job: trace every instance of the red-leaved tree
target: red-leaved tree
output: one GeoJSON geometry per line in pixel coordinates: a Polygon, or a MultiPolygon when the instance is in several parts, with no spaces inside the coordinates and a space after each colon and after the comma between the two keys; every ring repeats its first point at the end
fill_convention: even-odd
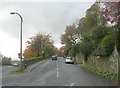
{"type": "Polygon", "coordinates": [[[113,25],[116,25],[117,27],[118,32],[117,39],[117,48],[120,54],[120,1],[113,2],[109,2],[109,0],[107,0],[105,3],[105,0],[97,0],[97,3],[99,3],[101,7],[100,12],[100,14],[103,18],[102,23],[101,21],[102,25],[107,25],[105,24],[109,22],[113,25]]]}

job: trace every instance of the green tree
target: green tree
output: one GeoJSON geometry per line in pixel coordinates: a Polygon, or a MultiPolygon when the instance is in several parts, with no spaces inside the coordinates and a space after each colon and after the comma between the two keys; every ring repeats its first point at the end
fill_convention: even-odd
{"type": "Polygon", "coordinates": [[[71,49],[70,54],[71,56],[75,57],[77,53],[78,54],[80,51],[80,43],[76,43],[78,44],[74,44],[71,49]]]}
{"type": "Polygon", "coordinates": [[[107,31],[110,30],[106,27],[103,27],[99,26],[95,28],[92,30],[91,36],[93,44],[93,48],[96,49],[97,48],[99,44],[102,40],[104,37],[105,35],[106,37],[107,31]]]}
{"type": "Polygon", "coordinates": [[[53,48],[55,48],[54,44],[53,46],[53,41],[51,35],[49,34],[43,34],[39,33],[37,34],[29,39],[31,40],[29,41],[27,41],[27,43],[28,45],[26,50],[25,50],[23,55],[30,58],[35,57],[39,57],[46,58],[51,56],[52,53],[53,55],[53,50],[52,52],[53,48]]]}
{"type": "Polygon", "coordinates": [[[120,1],[114,2],[104,2],[105,1],[101,2],[103,1],[101,0],[100,1],[99,3],[103,2],[102,3],[103,3],[104,6],[102,6],[101,11],[100,10],[102,17],[105,19],[102,21],[102,25],[104,25],[104,23],[108,23],[109,22],[114,25],[117,25],[117,31],[118,29],[117,36],[117,40],[116,44],[118,52],[120,53],[120,1]]]}
{"type": "Polygon", "coordinates": [[[92,47],[91,36],[89,34],[85,34],[80,44],[80,50],[81,52],[84,56],[84,60],[86,63],[88,59],[88,55],[91,54],[92,47]]]}
{"type": "Polygon", "coordinates": [[[99,8],[98,3],[97,5],[96,3],[92,5],[86,12],[85,18],[84,16],[82,19],[80,19],[78,27],[79,33],[80,31],[83,36],[87,31],[90,35],[91,33],[91,31],[95,28],[93,27],[97,27],[99,24],[99,19],[100,21],[99,14],[99,8]]]}
{"type": "Polygon", "coordinates": [[[2,65],[10,65],[11,63],[11,59],[12,61],[11,57],[9,57],[3,56],[2,59],[2,65]]]}

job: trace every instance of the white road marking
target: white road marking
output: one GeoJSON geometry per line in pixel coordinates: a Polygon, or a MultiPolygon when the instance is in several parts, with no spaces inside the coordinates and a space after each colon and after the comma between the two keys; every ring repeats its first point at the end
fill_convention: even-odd
{"type": "Polygon", "coordinates": [[[56,70],[58,71],[58,64],[56,70]]]}
{"type": "Polygon", "coordinates": [[[57,79],[59,76],[59,72],[57,70],[57,79]]]}
{"type": "Polygon", "coordinates": [[[58,65],[55,66],[57,66],[56,71],[57,69],[57,79],[59,76],[59,71],[58,73],[59,68],[58,70],[58,65]]]}
{"type": "Polygon", "coordinates": [[[74,82],[70,84],[70,86],[74,86],[75,82],[74,82]]]}
{"type": "Polygon", "coordinates": [[[58,71],[58,66],[57,69],[58,71]]]}
{"type": "Polygon", "coordinates": [[[42,81],[44,79],[39,79],[36,81],[42,81]]]}
{"type": "Polygon", "coordinates": [[[42,82],[44,84],[47,82],[42,82]]]}
{"type": "Polygon", "coordinates": [[[64,86],[74,86],[75,82],[71,83],[64,86]]]}

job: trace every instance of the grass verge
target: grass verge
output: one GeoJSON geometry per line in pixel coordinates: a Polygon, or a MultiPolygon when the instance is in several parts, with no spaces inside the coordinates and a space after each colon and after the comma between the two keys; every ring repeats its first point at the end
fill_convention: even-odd
{"type": "Polygon", "coordinates": [[[18,68],[14,68],[12,71],[11,69],[11,73],[20,73],[24,71],[24,69],[20,67],[16,67],[18,68]]]}
{"type": "Polygon", "coordinates": [[[89,65],[85,65],[83,66],[79,66],[82,67],[84,69],[97,74],[98,75],[102,76],[102,77],[110,79],[114,81],[118,81],[118,78],[120,75],[120,73],[118,77],[118,74],[119,73],[113,73],[108,71],[104,71],[96,67],[89,65]]]}

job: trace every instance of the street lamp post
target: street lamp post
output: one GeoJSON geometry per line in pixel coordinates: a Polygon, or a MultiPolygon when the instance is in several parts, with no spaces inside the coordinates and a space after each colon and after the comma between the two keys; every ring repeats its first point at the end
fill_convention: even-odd
{"type": "Polygon", "coordinates": [[[22,65],[22,25],[23,19],[21,15],[19,13],[15,12],[10,12],[11,15],[13,15],[17,14],[20,18],[21,19],[20,26],[20,59],[22,65]]]}

